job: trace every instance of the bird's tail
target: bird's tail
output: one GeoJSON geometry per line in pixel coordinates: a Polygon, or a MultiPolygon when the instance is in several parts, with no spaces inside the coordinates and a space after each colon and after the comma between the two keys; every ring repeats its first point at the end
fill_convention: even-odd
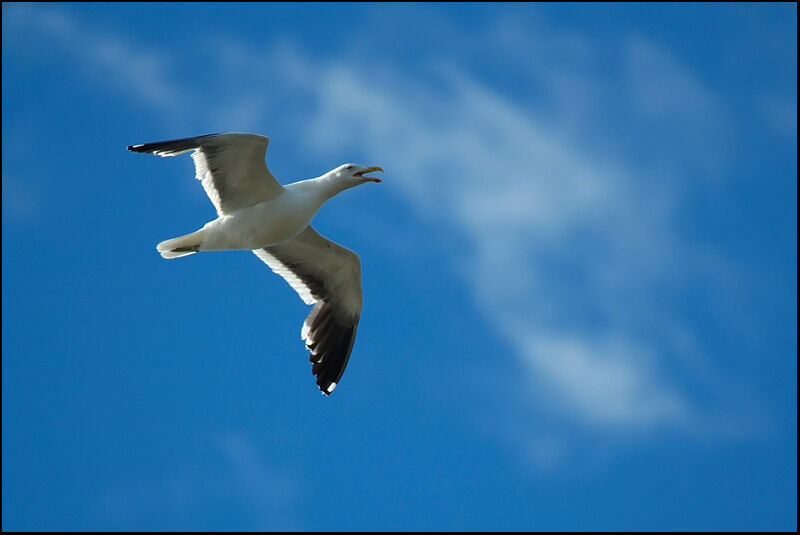
{"type": "Polygon", "coordinates": [[[199,251],[204,238],[204,228],[195,232],[175,238],[163,241],[157,245],[157,249],[163,258],[169,259],[176,258],[192,254],[199,251]]]}

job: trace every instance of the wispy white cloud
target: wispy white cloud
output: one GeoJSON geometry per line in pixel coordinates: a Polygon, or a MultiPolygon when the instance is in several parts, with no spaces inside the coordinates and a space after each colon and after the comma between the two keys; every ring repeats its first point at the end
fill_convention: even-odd
{"type": "Polygon", "coordinates": [[[685,172],[702,171],[694,175],[698,177],[720,178],[726,167],[731,124],[722,104],[722,99],[716,98],[675,56],[640,35],[626,40],[623,46],[624,68],[623,85],[620,89],[621,94],[630,99],[634,116],[642,125],[660,133],[646,138],[654,149],[646,153],[653,163],[670,166],[670,160],[676,159],[680,162],[677,169],[685,172]]]}
{"type": "Polygon", "coordinates": [[[172,61],[170,54],[161,52],[155,47],[124,40],[114,32],[90,27],[81,23],[64,10],[47,6],[15,5],[3,10],[4,22],[14,28],[21,28],[26,32],[33,32],[45,38],[59,51],[65,51],[75,57],[80,68],[87,69],[99,84],[112,84],[119,90],[169,116],[172,121],[176,119],[175,112],[188,110],[193,103],[185,101],[188,94],[170,76],[172,61]]]}
{"type": "Polygon", "coordinates": [[[626,73],[628,84],[635,109],[645,115],[659,117],[709,115],[715,107],[714,99],[690,73],[674,58],[664,50],[659,48],[643,37],[631,38],[626,44],[625,51],[626,73]]]}
{"type": "Polygon", "coordinates": [[[31,180],[21,180],[3,171],[2,186],[2,203],[3,221],[18,223],[34,223],[41,219],[42,213],[43,196],[39,185],[31,180]]]}
{"type": "Polygon", "coordinates": [[[197,510],[208,507],[218,507],[223,503],[237,504],[249,513],[249,518],[241,518],[239,525],[255,530],[291,531],[300,529],[296,510],[301,490],[296,480],[281,469],[269,466],[258,452],[256,445],[243,433],[233,432],[222,435],[215,446],[216,453],[210,455],[206,452],[187,452],[184,458],[177,460],[170,471],[150,481],[121,481],[107,491],[99,502],[100,516],[112,525],[118,523],[130,525],[155,513],[168,513],[170,518],[183,519],[181,530],[200,527],[192,519],[197,510]]]}
{"type": "Polygon", "coordinates": [[[531,373],[546,377],[545,385],[548,392],[574,407],[576,412],[588,418],[590,423],[622,428],[658,424],[683,419],[688,408],[684,399],[661,380],[653,367],[657,364],[652,357],[651,348],[631,346],[631,338],[627,336],[617,340],[604,333],[607,338],[594,338],[578,332],[560,332],[554,335],[543,333],[529,334],[530,344],[524,352],[531,373]]]}
{"type": "Polygon", "coordinates": [[[292,512],[300,496],[300,487],[294,479],[267,466],[253,443],[243,433],[229,433],[222,437],[219,445],[224,456],[232,468],[240,496],[249,506],[256,518],[258,529],[278,529],[283,531],[300,529],[292,512]]]}
{"type": "Polygon", "coordinates": [[[765,122],[776,131],[786,136],[792,137],[796,137],[797,133],[797,107],[796,96],[792,97],[787,95],[767,94],[760,99],[760,103],[759,110],[765,122]]]}

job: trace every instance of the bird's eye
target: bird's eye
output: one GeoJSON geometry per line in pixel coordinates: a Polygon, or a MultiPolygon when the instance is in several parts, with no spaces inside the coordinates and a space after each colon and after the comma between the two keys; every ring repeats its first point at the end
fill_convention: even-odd
{"type": "Polygon", "coordinates": [[[345,168],[348,170],[353,169],[353,167],[354,166],[350,165],[345,168]]]}

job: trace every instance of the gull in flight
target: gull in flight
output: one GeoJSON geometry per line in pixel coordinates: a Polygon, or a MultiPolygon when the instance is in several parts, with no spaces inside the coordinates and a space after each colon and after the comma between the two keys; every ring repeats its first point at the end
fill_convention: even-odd
{"type": "Polygon", "coordinates": [[[362,306],[361,267],[358,255],[318,234],[309,224],[325,202],[342,191],[367,182],[382,182],[379,178],[367,176],[367,172],[384,171],[379,167],[366,167],[354,164],[344,164],[318,177],[281,186],[266,167],[265,158],[269,137],[246,133],[225,133],[128,146],[129,151],[167,156],[175,156],[192,150],[196,175],[217,211],[218,217],[195,232],[159,243],[156,248],[162,257],[170,259],[205,251],[249,249],[288,283],[306,304],[314,306],[302,326],[301,337],[305,340],[317,385],[328,396],[340,380],[352,350],[362,306]]]}

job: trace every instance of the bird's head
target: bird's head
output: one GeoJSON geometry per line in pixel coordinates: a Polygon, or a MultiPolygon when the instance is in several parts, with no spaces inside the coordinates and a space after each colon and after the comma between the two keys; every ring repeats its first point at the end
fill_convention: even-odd
{"type": "Polygon", "coordinates": [[[333,173],[337,181],[341,181],[347,183],[349,187],[369,182],[381,183],[381,179],[376,177],[365,176],[369,173],[378,171],[383,172],[383,168],[375,166],[371,167],[366,167],[355,164],[350,163],[342,165],[333,171],[333,173]]]}

